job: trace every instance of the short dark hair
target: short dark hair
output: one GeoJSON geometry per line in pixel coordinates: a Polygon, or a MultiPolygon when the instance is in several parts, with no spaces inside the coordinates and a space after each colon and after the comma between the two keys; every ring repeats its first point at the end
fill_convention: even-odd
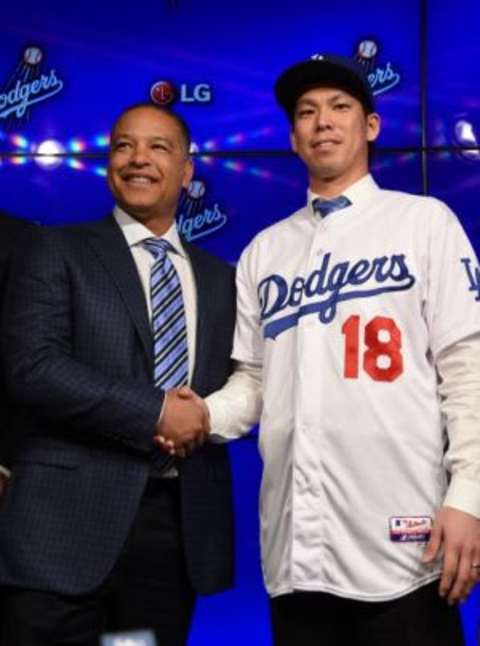
{"type": "Polygon", "coordinates": [[[147,108],[155,110],[160,113],[168,116],[174,120],[178,126],[180,130],[185,147],[186,153],[189,154],[191,145],[191,134],[190,129],[186,121],[179,114],[168,108],[162,107],[148,101],[133,104],[123,109],[114,122],[110,133],[111,139],[119,121],[128,113],[138,109],[147,108]]]}

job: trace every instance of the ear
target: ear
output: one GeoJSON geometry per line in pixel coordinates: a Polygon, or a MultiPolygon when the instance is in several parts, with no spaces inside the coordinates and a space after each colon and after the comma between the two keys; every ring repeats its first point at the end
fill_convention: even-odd
{"type": "Polygon", "coordinates": [[[378,113],[374,112],[367,115],[366,119],[367,123],[367,141],[372,142],[376,140],[380,133],[381,129],[381,121],[380,117],[378,113]]]}
{"type": "Polygon", "coordinates": [[[297,147],[297,143],[295,134],[293,126],[292,127],[290,131],[290,142],[292,150],[296,153],[298,152],[297,147]]]}
{"type": "Polygon", "coordinates": [[[183,188],[187,188],[189,184],[192,179],[194,171],[194,166],[193,159],[189,156],[185,163],[183,178],[182,184],[183,188]]]}

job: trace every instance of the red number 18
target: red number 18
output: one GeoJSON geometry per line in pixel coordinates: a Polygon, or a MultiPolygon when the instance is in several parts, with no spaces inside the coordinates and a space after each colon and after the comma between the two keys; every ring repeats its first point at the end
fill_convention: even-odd
{"type": "MultiPolygon", "coordinates": [[[[403,372],[403,358],[401,352],[402,342],[400,330],[391,318],[378,316],[370,321],[365,327],[364,334],[364,342],[366,349],[363,355],[363,369],[374,381],[386,381],[391,382],[398,378],[403,372]],[[378,360],[381,356],[389,358],[389,367],[381,367],[378,360]],[[380,333],[383,331],[387,332],[389,337],[386,341],[380,340],[380,333]]],[[[345,336],[345,354],[344,377],[351,379],[358,379],[359,363],[359,343],[360,317],[352,314],[342,326],[342,332],[345,336]]]]}

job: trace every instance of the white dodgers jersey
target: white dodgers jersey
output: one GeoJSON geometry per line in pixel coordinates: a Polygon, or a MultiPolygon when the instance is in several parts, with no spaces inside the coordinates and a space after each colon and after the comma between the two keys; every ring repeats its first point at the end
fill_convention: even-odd
{"type": "Polygon", "coordinates": [[[265,463],[261,494],[261,540],[266,587],[273,596],[297,590],[323,591],[350,598],[374,601],[396,598],[439,576],[439,565],[426,567],[420,561],[434,515],[441,505],[447,489],[444,449],[446,440],[439,405],[435,359],[444,348],[480,330],[480,268],[471,247],[455,216],[438,200],[379,189],[369,175],[345,192],[353,204],[322,219],[308,206],[260,233],[243,253],[238,268],[238,318],[233,355],[238,361],[263,362],[264,407],[260,427],[260,449],[265,463]]]}

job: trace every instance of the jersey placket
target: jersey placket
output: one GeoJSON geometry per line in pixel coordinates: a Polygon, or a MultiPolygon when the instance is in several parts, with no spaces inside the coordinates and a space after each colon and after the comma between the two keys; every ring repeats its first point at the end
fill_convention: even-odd
{"type": "MultiPolygon", "coordinates": [[[[323,526],[327,519],[322,484],[322,459],[317,450],[318,444],[318,435],[321,431],[320,420],[316,418],[315,411],[322,396],[322,373],[318,369],[312,372],[309,367],[310,363],[315,360],[323,332],[317,313],[302,316],[298,321],[296,347],[295,418],[295,428],[293,440],[292,505],[292,527],[291,566],[292,588],[297,589],[308,588],[310,580],[318,579],[319,572],[324,571],[325,553],[323,542],[323,526]]],[[[319,263],[328,245],[330,227],[326,220],[319,220],[316,224],[314,235],[306,239],[307,254],[303,276],[307,278],[314,270],[318,269],[319,263]]],[[[310,300],[303,297],[302,304],[310,300]]]]}

